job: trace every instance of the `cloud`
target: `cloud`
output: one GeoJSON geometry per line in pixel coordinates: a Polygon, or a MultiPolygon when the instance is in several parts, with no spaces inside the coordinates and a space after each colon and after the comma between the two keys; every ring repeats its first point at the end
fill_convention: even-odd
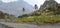
{"type": "Polygon", "coordinates": [[[54,0],[57,1],[59,4],[60,2],[60,0],[54,0]]]}
{"type": "Polygon", "coordinates": [[[39,8],[40,6],[40,5],[44,3],[45,0],[23,0],[25,1],[33,6],[36,4],[38,5],[39,8]]]}
{"type": "Polygon", "coordinates": [[[10,2],[19,1],[17,0],[1,0],[1,1],[6,3],[10,2]]]}

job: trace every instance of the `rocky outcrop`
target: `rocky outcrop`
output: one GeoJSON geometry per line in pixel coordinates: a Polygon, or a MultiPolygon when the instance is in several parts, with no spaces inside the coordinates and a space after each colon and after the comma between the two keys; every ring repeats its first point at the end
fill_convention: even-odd
{"type": "Polygon", "coordinates": [[[58,4],[55,0],[46,0],[42,6],[41,5],[40,10],[46,10],[50,7],[55,7],[55,9],[58,4]]]}

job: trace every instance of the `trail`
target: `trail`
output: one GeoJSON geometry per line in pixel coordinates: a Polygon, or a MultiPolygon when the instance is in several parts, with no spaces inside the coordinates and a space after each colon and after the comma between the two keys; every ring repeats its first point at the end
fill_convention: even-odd
{"type": "Polygon", "coordinates": [[[0,22],[0,28],[60,28],[60,23],[52,25],[44,24],[46,25],[41,25],[39,26],[30,24],[22,23],[12,23],[4,22],[0,22]]]}

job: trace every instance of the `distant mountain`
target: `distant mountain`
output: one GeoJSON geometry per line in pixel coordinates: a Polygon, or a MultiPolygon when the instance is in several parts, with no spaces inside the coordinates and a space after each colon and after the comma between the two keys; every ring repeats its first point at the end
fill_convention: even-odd
{"type": "Polygon", "coordinates": [[[30,13],[34,11],[34,9],[31,5],[26,2],[22,0],[17,1],[8,3],[3,3],[5,2],[0,1],[0,11],[7,12],[5,13],[14,14],[16,16],[23,15],[21,14],[26,14],[30,13]],[[23,8],[25,8],[25,12],[22,11],[23,8]]]}

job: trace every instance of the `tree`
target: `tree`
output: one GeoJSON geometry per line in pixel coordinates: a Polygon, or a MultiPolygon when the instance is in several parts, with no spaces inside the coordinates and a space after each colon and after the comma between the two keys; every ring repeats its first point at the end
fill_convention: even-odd
{"type": "Polygon", "coordinates": [[[0,12],[0,19],[4,19],[5,17],[4,13],[1,11],[0,12]]]}
{"type": "Polygon", "coordinates": [[[35,5],[35,9],[38,9],[38,7],[36,3],[35,5]]]}
{"type": "Polygon", "coordinates": [[[25,8],[23,8],[23,13],[25,10],[25,8]]]}

